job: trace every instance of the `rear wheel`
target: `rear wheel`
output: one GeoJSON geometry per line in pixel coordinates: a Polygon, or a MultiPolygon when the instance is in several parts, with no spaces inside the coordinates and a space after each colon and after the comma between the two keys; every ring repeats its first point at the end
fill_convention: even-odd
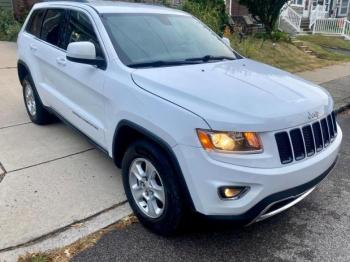
{"type": "Polygon", "coordinates": [[[33,83],[30,78],[31,77],[27,76],[23,79],[22,84],[23,90],[23,94],[25,105],[28,115],[32,122],[39,125],[43,125],[51,123],[53,118],[51,114],[47,111],[42,103],[33,83]]]}
{"type": "Polygon", "coordinates": [[[161,235],[172,235],[178,231],[183,221],[184,213],[184,205],[176,175],[169,161],[165,156],[164,152],[157,146],[152,143],[145,140],[140,140],[132,144],[127,150],[123,159],[122,167],[124,188],[131,207],[141,223],[154,232],[161,235]]]}

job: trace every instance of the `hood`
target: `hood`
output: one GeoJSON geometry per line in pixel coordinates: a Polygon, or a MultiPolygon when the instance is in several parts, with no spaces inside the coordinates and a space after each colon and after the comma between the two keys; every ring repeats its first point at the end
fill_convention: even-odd
{"type": "Polygon", "coordinates": [[[132,72],[132,77],[135,83],[143,89],[191,111],[205,119],[212,129],[220,130],[247,131],[262,132],[283,129],[299,125],[313,120],[315,116],[321,117],[332,110],[333,102],[328,92],[318,86],[281,70],[247,59],[192,65],[144,69],[138,69],[132,72]]]}

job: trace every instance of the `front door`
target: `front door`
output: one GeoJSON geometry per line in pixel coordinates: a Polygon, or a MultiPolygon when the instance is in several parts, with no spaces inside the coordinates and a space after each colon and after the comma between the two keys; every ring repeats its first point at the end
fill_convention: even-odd
{"type": "Polygon", "coordinates": [[[309,7],[310,11],[310,12],[316,10],[318,4],[318,0],[310,0],[310,9],[309,7]]]}
{"type": "MultiPolygon", "coordinates": [[[[64,63],[62,67],[63,73],[61,77],[60,93],[64,97],[65,109],[69,111],[66,115],[71,123],[89,137],[102,147],[106,147],[104,138],[105,130],[105,97],[103,91],[106,71],[90,65],[68,61],[65,54],[60,55],[62,56],[55,58],[64,63]]],[[[95,46],[96,50],[96,55],[100,57],[104,57],[99,40],[93,26],[92,19],[86,11],[70,9],[68,17],[65,32],[63,49],[66,50],[69,43],[75,42],[88,41],[92,42],[95,46]]]]}
{"type": "Polygon", "coordinates": [[[310,9],[310,2],[313,0],[304,0],[303,7],[304,7],[303,12],[303,17],[305,18],[309,17],[310,9]]]}

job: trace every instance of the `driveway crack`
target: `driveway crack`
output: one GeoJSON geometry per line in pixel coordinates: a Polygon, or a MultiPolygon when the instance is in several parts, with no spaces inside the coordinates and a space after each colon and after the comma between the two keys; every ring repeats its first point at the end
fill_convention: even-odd
{"type": "Polygon", "coordinates": [[[8,128],[15,127],[23,125],[31,124],[33,122],[23,122],[25,123],[21,123],[7,126],[0,127],[0,130],[8,128]]]}
{"type": "Polygon", "coordinates": [[[3,165],[0,163],[0,183],[1,183],[5,176],[7,172],[3,165]]]}
{"type": "Polygon", "coordinates": [[[59,160],[63,159],[77,155],[85,153],[96,149],[93,147],[85,150],[74,153],[60,157],[52,159],[42,162],[36,164],[30,165],[20,168],[12,170],[11,170],[8,172],[5,173],[11,173],[33,167],[49,163],[59,160]]]}
{"type": "Polygon", "coordinates": [[[0,69],[15,69],[18,67],[12,66],[9,66],[5,67],[0,67],[0,69]]]}

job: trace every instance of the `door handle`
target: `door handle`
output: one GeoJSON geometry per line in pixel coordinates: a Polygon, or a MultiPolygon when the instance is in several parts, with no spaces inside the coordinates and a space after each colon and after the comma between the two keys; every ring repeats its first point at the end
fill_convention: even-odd
{"type": "Polygon", "coordinates": [[[64,58],[56,58],[56,60],[57,64],[61,66],[65,66],[66,64],[66,59],[64,58]]]}
{"type": "Polygon", "coordinates": [[[34,44],[30,44],[30,48],[32,51],[36,51],[38,49],[36,45],[34,44]]]}

